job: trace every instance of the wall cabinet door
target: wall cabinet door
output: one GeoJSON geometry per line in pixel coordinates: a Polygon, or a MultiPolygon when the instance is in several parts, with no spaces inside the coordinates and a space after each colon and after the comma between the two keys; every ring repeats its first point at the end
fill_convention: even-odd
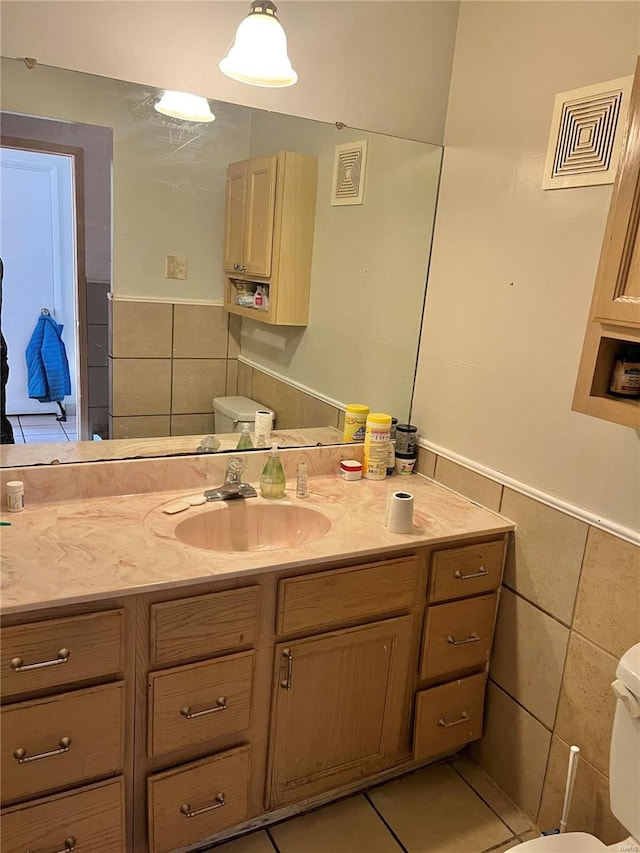
{"type": "Polygon", "coordinates": [[[231,272],[238,272],[243,262],[245,200],[245,163],[231,163],[227,169],[225,192],[225,228],[224,251],[224,269],[231,272]]]}
{"type": "Polygon", "coordinates": [[[271,733],[270,807],[274,807],[298,801],[361,777],[365,777],[393,764],[397,755],[406,701],[412,617],[406,616],[276,646],[274,698],[271,733]]]}
{"type": "Polygon", "coordinates": [[[275,210],[275,201],[277,166],[277,156],[273,155],[230,164],[227,171],[225,199],[225,234],[224,267],[226,271],[268,277],[271,271],[275,210]]]}

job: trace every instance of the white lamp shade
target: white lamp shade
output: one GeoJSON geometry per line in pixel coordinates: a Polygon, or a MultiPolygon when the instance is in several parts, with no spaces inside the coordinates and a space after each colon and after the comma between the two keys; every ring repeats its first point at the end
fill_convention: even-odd
{"type": "Polygon", "coordinates": [[[209,104],[206,98],[192,94],[173,91],[165,91],[161,98],[154,106],[159,113],[175,118],[195,122],[213,122],[216,118],[211,111],[209,104]]]}
{"type": "Polygon", "coordinates": [[[287,42],[286,35],[275,14],[250,13],[239,25],[233,42],[227,54],[219,63],[220,70],[228,77],[249,84],[266,87],[284,87],[294,85],[298,78],[287,55],[287,42]]]}

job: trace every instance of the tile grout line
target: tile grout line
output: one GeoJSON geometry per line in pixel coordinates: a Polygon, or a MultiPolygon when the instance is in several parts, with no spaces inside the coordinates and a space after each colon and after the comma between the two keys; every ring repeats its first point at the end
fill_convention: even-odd
{"type": "Polygon", "coordinates": [[[369,796],[369,789],[363,793],[365,799],[379,818],[399,847],[402,853],[410,853],[404,845],[391,826],[381,812],[376,806],[369,796]]]}
{"type": "Polygon", "coordinates": [[[274,853],[281,853],[281,852],[276,842],[271,833],[271,826],[267,826],[265,829],[266,834],[274,850],[274,853]]]}

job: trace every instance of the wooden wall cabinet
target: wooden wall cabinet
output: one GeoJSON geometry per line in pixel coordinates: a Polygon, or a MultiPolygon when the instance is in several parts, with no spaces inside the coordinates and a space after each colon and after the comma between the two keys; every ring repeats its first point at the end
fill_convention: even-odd
{"type": "Polygon", "coordinates": [[[224,253],[225,287],[225,310],[273,325],[307,325],[308,318],[318,165],[317,157],[291,152],[279,152],[270,156],[253,158],[228,165],[226,182],[224,253]],[[260,284],[269,305],[261,308],[238,304],[238,296],[243,289],[252,294],[260,284]]]}
{"type": "Polygon", "coordinates": [[[624,344],[640,344],[640,62],[639,58],[632,90],[628,121],[606,227],[572,406],[572,410],[640,429],[640,398],[619,398],[609,394],[610,379],[617,353],[624,344]]]}

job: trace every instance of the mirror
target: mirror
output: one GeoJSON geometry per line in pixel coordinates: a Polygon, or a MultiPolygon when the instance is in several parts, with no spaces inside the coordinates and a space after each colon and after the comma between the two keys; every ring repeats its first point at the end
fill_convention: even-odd
{"type": "MultiPolygon", "coordinates": [[[[111,441],[79,442],[75,453],[69,448],[60,461],[195,452],[203,435],[213,433],[213,397],[244,395],[276,411],[276,428],[284,443],[340,443],[344,404],[357,401],[409,421],[442,152],[438,146],[210,100],[215,122],[199,125],[158,114],[153,107],[163,92],[151,87],[38,65],[30,71],[21,60],[2,60],[2,120],[4,136],[23,137],[25,116],[45,118],[49,129],[61,123],[82,148],[85,127],[92,125],[102,145],[112,140],[112,164],[92,170],[92,179],[112,187],[112,220],[94,199],[86,206],[86,318],[80,310],[77,320],[88,329],[88,434],[110,435],[111,441]],[[286,149],[318,156],[318,179],[311,282],[309,322],[306,327],[271,326],[223,311],[223,248],[225,175],[229,163],[286,149]],[[336,145],[368,141],[363,203],[343,206],[330,204],[336,145]],[[186,278],[166,278],[171,259],[186,260],[186,278]],[[105,234],[111,224],[113,253],[105,250],[105,234]],[[111,351],[107,342],[107,322],[111,323],[111,351]],[[91,316],[98,303],[104,319],[91,316]]],[[[2,447],[3,466],[49,461],[46,451],[16,447],[2,447]]],[[[7,316],[22,284],[13,291],[6,257],[2,326],[8,338],[7,316]]],[[[9,366],[23,347],[9,342],[9,366]]]]}

